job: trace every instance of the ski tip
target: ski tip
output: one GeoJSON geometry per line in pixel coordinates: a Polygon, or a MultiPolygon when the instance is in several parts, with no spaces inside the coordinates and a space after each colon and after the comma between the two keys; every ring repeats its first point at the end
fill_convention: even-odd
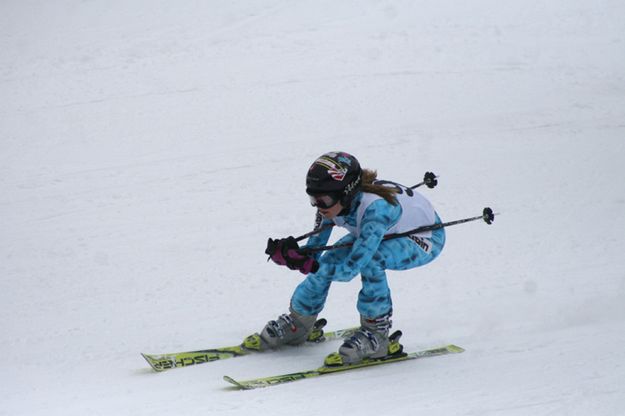
{"type": "Polygon", "coordinates": [[[223,378],[225,381],[239,388],[240,389],[248,389],[246,386],[240,383],[231,377],[226,375],[224,375],[223,378]]]}
{"type": "Polygon", "coordinates": [[[465,351],[465,349],[461,347],[451,344],[446,347],[446,348],[449,352],[454,353],[461,353],[465,351]]]}
{"type": "Polygon", "coordinates": [[[143,358],[151,365],[151,360],[149,355],[144,353],[140,353],[143,358]]]}
{"type": "Polygon", "coordinates": [[[163,372],[169,369],[175,367],[167,367],[163,366],[161,362],[158,360],[162,360],[163,356],[154,355],[142,353],[140,353],[141,355],[147,362],[154,371],[158,373],[163,372]]]}
{"type": "Polygon", "coordinates": [[[154,371],[158,372],[162,371],[155,367],[152,357],[148,354],[140,353],[141,355],[147,362],[154,371]]]}

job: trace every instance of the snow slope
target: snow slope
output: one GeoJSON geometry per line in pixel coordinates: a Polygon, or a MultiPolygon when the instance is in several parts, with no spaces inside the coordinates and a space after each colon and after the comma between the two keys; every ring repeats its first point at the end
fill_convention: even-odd
{"type": "MultiPolygon", "coordinates": [[[[351,0],[183,1],[7,0],[0,2],[0,322],[0,347],[5,361],[0,370],[0,415],[317,415],[327,411],[368,415],[625,415],[625,181],[625,2],[614,0],[495,1],[351,0]],[[220,378],[225,374],[242,379],[315,367],[339,344],[300,348],[156,374],[149,370],[138,352],[165,352],[234,344],[286,310],[291,293],[302,277],[266,262],[263,252],[267,237],[304,233],[312,228],[313,214],[303,190],[304,171],[316,156],[334,148],[349,151],[383,177],[407,184],[418,183],[427,169],[441,175],[439,187],[424,191],[445,221],[478,215],[487,204],[501,213],[493,226],[472,223],[450,228],[442,258],[422,269],[389,274],[395,302],[395,327],[403,329],[406,350],[453,342],[466,348],[465,354],[358,371],[256,391],[232,392],[220,378]]],[[[359,282],[333,285],[324,314],[333,329],[356,324],[355,303],[359,282]]]]}

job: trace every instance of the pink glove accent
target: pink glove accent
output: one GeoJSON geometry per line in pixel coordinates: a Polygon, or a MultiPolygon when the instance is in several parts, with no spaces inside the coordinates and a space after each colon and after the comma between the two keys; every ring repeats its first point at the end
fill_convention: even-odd
{"type": "Polygon", "coordinates": [[[270,257],[273,262],[279,265],[284,266],[288,263],[287,262],[285,258],[283,256],[280,249],[279,249],[270,257]]]}
{"type": "Polygon", "coordinates": [[[299,262],[303,262],[301,267],[297,269],[302,273],[306,275],[319,269],[318,263],[312,258],[308,256],[302,255],[295,250],[291,249],[287,251],[287,256],[289,260],[294,260],[299,262]]]}

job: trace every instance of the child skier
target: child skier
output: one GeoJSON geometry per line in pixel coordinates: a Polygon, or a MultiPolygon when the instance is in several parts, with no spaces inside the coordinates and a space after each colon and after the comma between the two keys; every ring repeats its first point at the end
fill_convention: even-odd
{"type": "Polygon", "coordinates": [[[275,240],[269,239],[266,252],[275,263],[303,273],[307,277],[297,287],[291,299],[289,312],[269,322],[260,333],[247,338],[244,343],[245,347],[261,350],[272,349],[284,345],[297,345],[306,341],[311,333],[318,314],[323,308],[332,281],[350,281],[360,273],[363,286],[358,297],[357,308],[360,314],[360,328],[342,344],[332,360],[332,364],[354,364],[368,358],[378,358],[389,355],[392,303],[385,270],[406,270],[427,264],[439,255],[445,243],[445,232],[443,228],[406,237],[383,240],[384,235],[404,232],[426,225],[440,223],[440,219],[428,200],[414,190],[392,182],[376,180],[377,172],[362,168],[355,157],[343,152],[329,152],[316,159],[309,169],[306,180],[306,191],[313,206],[317,208],[316,230],[324,229],[309,239],[307,244],[300,249],[294,237],[275,240]],[[346,228],[350,233],[338,241],[336,245],[352,243],[351,247],[345,247],[329,250],[322,255],[318,253],[307,255],[305,250],[325,245],[331,233],[331,224],[346,228]]]}

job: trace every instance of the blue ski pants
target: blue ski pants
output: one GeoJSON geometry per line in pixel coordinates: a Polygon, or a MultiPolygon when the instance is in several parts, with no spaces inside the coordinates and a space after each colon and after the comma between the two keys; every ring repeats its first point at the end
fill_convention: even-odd
{"type": "MultiPolygon", "coordinates": [[[[427,239],[414,239],[406,237],[382,241],[369,263],[360,270],[362,285],[358,298],[357,308],[362,317],[375,318],[389,313],[392,309],[391,293],[387,280],[386,270],[407,270],[428,264],[439,255],[445,244],[445,231],[443,227],[432,232],[432,236],[427,239]]],[[[305,316],[316,315],[323,309],[332,281],[332,276],[323,276],[312,272],[298,285],[291,299],[291,306],[297,312],[305,316]]],[[[352,249],[348,247],[326,251],[320,258],[319,262],[339,264],[343,262],[352,249]]],[[[349,234],[339,240],[336,244],[353,243],[356,239],[355,235],[349,234]]]]}

